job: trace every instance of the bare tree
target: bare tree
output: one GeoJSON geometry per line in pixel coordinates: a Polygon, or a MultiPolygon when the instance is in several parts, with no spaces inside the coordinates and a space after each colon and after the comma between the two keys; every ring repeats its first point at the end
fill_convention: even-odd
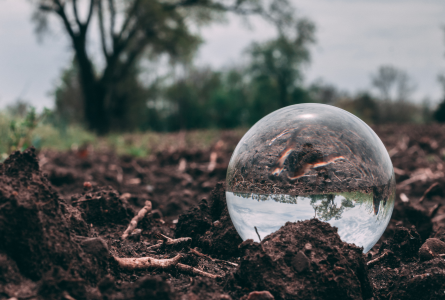
{"type": "Polygon", "coordinates": [[[381,99],[387,101],[394,101],[403,102],[408,101],[412,94],[415,90],[415,86],[408,74],[404,71],[393,66],[382,66],[378,69],[377,73],[372,76],[372,84],[379,92],[381,99]]]}
{"type": "Polygon", "coordinates": [[[412,80],[406,72],[393,66],[382,66],[378,69],[377,73],[372,76],[372,85],[379,92],[381,101],[380,105],[379,122],[383,123],[392,122],[407,122],[411,121],[416,107],[410,102],[412,95],[415,90],[415,85],[412,80]]]}
{"type": "Polygon", "coordinates": [[[48,26],[48,16],[56,16],[62,23],[64,28],[70,39],[78,67],[79,80],[82,90],[84,105],[84,115],[90,129],[100,134],[106,134],[110,128],[110,120],[109,116],[113,103],[113,88],[126,77],[144,53],[148,53],[153,56],[167,54],[171,59],[190,58],[197,48],[200,42],[200,37],[191,31],[191,24],[205,24],[218,19],[227,12],[231,12],[244,16],[253,14],[260,15],[273,22],[284,32],[289,24],[293,24],[293,10],[287,0],[235,0],[231,1],[202,0],[78,0],[31,0],[36,9],[33,19],[37,30],[44,31],[48,26]],[[94,17],[98,23],[97,29],[100,37],[101,50],[106,66],[101,70],[96,70],[91,54],[87,51],[88,45],[88,34],[94,17]],[[79,7],[82,2],[87,5],[87,13],[82,18],[79,7]]]}

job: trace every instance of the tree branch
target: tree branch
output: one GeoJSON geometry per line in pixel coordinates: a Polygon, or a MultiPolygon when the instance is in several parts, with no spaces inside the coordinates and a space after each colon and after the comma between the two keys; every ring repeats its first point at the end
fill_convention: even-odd
{"type": "Polygon", "coordinates": [[[125,78],[132,66],[139,56],[143,51],[143,50],[148,43],[148,39],[146,38],[142,40],[134,47],[134,49],[128,53],[126,61],[123,63],[121,68],[119,71],[119,79],[125,78]]]}
{"type": "Polygon", "coordinates": [[[115,31],[114,33],[115,27],[116,11],[114,3],[114,0],[108,0],[110,12],[110,35],[112,39],[113,44],[113,48],[114,46],[116,38],[115,31]]]}
{"type": "Polygon", "coordinates": [[[76,22],[78,26],[80,31],[82,30],[82,23],[80,21],[77,8],[77,0],[72,0],[72,5],[74,13],[75,19],[76,22]]]}
{"type": "Polygon", "coordinates": [[[95,0],[90,0],[90,5],[88,14],[86,22],[84,24],[85,28],[87,28],[91,20],[94,8],[95,0]]]}
{"type": "Polygon", "coordinates": [[[76,45],[77,41],[77,36],[72,27],[65,13],[64,6],[59,0],[56,0],[54,1],[57,6],[56,13],[61,17],[65,27],[73,42],[74,46],[76,45]]]}
{"type": "Polygon", "coordinates": [[[99,23],[101,40],[102,48],[106,60],[108,60],[110,55],[108,53],[106,43],[105,30],[104,26],[103,13],[102,1],[98,1],[98,7],[99,23]]]}
{"type": "MultiPolygon", "coordinates": [[[[130,23],[133,15],[135,15],[141,1],[142,0],[135,0],[135,1],[126,18],[119,34],[117,38],[117,40],[120,44],[122,37],[130,23]]],[[[128,41],[128,36],[127,39],[128,41]]]]}

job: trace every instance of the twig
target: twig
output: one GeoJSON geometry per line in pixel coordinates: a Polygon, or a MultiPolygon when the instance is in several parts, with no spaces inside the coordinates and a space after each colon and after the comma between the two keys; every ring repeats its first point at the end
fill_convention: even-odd
{"type": "Polygon", "coordinates": [[[254,226],[256,232],[259,238],[260,242],[262,241],[261,238],[259,234],[256,226],[254,226]]]}
{"type": "Polygon", "coordinates": [[[138,270],[152,268],[167,269],[171,268],[175,266],[178,270],[189,273],[194,275],[203,276],[215,279],[217,278],[221,278],[221,276],[212,274],[184,264],[178,263],[182,256],[183,255],[179,254],[174,257],[169,259],[158,259],[150,257],[134,258],[122,258],[114,257],[115,261],[118,263],[121,268],[129,270],[138,270]]]}
{"type": "Polygon", "coordinates": [[[147,201],[146,200],[145,205],[131,221],[128,227],[124,232],[122,235],[122,238],[123,240],[127,238],[130,233],[135,229],[139,221],[144,218],[144,217],[152,208],[152,206],[151,201],[147,201]]]}
{"type": "Polygon", "coordinates": [[[217,162],[217,160],[218,156],[216,152],[211,152],[210,157],[210,161],[208,167],[208,171],[211,172],[215,169],[217,162]]]}
{"type": "Polygon", "coordinates": [[[434,183],[425,191],[423,195],[419,201],[419,203],[422,203],[424,200],[426,196],[433,188],[439,184],[440,183],[436,182],[434,183]]]}
{"type": "Polygon", "coordinates": [[[194,275],[203,276],[215,279],[223,277],[219,275],[215,275],[198,269],[190,266],[179,263],[177,263],[176,266],[177,269],[184,272],[190,273],[194,275]]]}
{"type": "Polygon", "coordinates": [[[227,261],[222,260],[213,258],[208,255],[202,253],[193,248],[194,249],[190,249],[191,252],[196,255],[210,260],[214,262],[217,262],[229,264],[236,267],[238,266],[238,264],[227,261]]]}
{"type": "Polygon", "coordinates": [[[430,215],[429,214],[430,218],[434,218],[438,211],[441,207],[442,205],[441,203],[437,203],[431,210],[430,215]]]}
{"type": "Polygon", "coordinates": [[[174,245],[175,245],[183,243],[187,243],[191,242],[192,239],[189,237],[185,237],[181,238],[173,239],[164,235],[160,233],[158,233],[157,232],[156,237],[162,240],[163,242],[149,247],[146,249],[152,250],[157,249],[163,246],[164,245],[169,245],[167,246],[174,245]]]}
{"type": "Polygon", "coordinates": [[[182,257],[180,253],[174,257],[169,259],[158,259],[150,257],[134,258],[122,258],[114,257],[114,258],[121,268],[129,270],[135,270],[151,268],[155,268],[166,269],[175,266],[179,261],[182,257]]]}
{"type": "Polygon", "coordinates": [[[378,262],[382,260],[387,256],[389,252],[384,252],[381,256],[374,259],[368,262],[367,261],[367,266],[370,267],[374,265],[378,262]]]}

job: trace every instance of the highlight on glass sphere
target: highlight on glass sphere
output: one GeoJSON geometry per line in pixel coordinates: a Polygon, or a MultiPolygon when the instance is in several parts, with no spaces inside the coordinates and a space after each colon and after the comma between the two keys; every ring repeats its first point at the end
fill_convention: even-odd
{"type": "Polygon", "coordinates": [[[228,209],[234,226],[243,240],[250,239],[257,241],[274,232],[289,221],[293,222],[315,218],[329,223],[338,228],[338,234],[343,241],[363,247],[365,253],[371,249],[385,231],[393,210],[395,195],[395,183],[393,167],[387,151],[379,138],[372,129],[357,117],[339,108],[321,104],[299,104],[286,107],[269,114],[256,123],[243,137],[234,151],[228,167],[226,182],[226,196],[228,209]]]}

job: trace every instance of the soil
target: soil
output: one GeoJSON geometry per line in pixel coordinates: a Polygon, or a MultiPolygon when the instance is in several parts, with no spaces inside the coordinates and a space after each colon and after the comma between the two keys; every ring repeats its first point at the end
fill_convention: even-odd
{"type": "Polygon", "coordinates": [[[215,299],[445,299],[445,177],[444,173],[445,125],[392,125],[373,128],[388,149],[395,169],[397,187],[395,208],[390,224],[379,242],[365,255],[359,247],[341,241],[335,228],[316,219],[287,224],[258,243],[241,240],[231,222],[225,202],[225,175],[230,156],[240,137],[228,132],[213,146],[207,150],[187,149],[165,150],[144,159],[117,156],[111,152],[81,151],[58,152],[29,150],[12,154],[0,167],[0,299],[215,299]],[[150,257],[160,259],[172,258],[180,254],[180,263],[217,276],[213,278],[198,276],[177,266],[131,270],[123,268],[114,257],[123,258],[150,257]],[[125,240],[121,236],[140,209],[150,200],[153,209],[137,223],[137,229],[125,240]],[[192,238],[177,244],[159,243],[163,235],[173,239],[187,237],[192,238]]]}

